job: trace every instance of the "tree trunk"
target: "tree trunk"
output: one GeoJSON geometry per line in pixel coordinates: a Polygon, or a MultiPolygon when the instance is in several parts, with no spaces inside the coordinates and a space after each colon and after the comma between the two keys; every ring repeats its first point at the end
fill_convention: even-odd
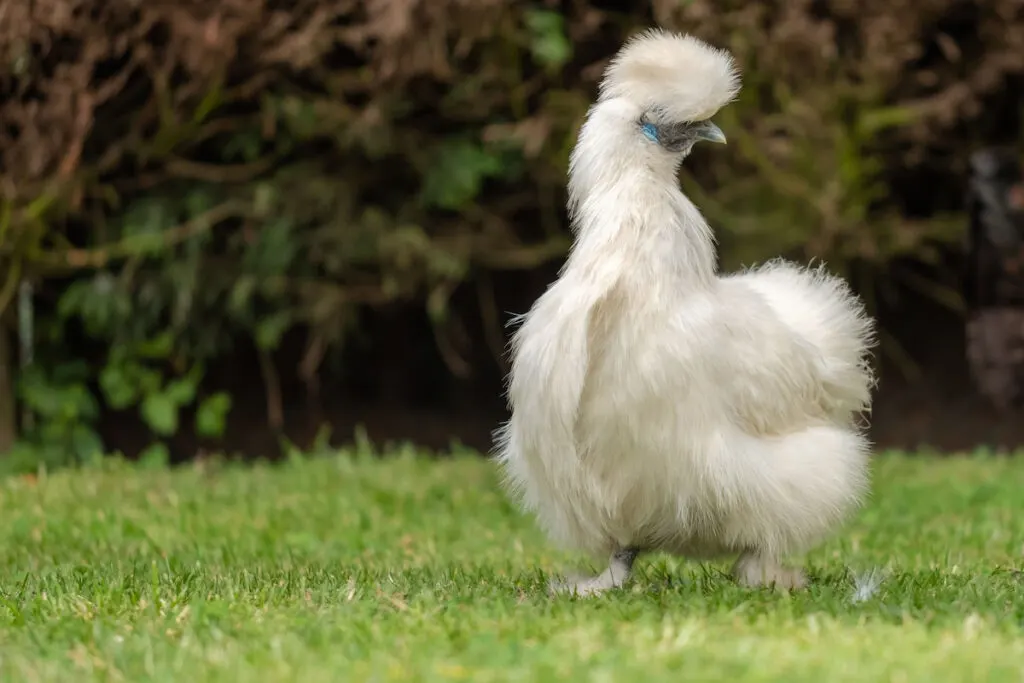
{"type": "Polygon", "coordinates": [[[5,326],[0,323],[0,457],[9,454],[13,447],[17,434],[16,411],[13,370],[14,354],[12,353],[11,336],[5,326]]]}

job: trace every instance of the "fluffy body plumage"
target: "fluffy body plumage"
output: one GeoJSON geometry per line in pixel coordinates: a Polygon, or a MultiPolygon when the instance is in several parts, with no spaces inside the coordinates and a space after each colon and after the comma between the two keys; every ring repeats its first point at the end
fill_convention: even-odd
{"type": "Polygon", "coordinates": [[[735,575],[744,584],[803,585],[803,573],[778,563],[785,554],[805,550],[828,534],[860,501],[867,488],[867,441],[855,424],[856,415],[869,407],[873,380],[868,363],[873,324],[844,282],[824,272],[776,261],[743,273],[718,275],[713,235],[701,213],[678,187],[677,168],[697,139],[708,139],[706,121],[737,94],[740,80],[729,55],[692,37],[651,30],[626,44],[610,64],[571,157],[569,191],[575,243],[559,278],[522,318],[513,339],[508,395],[513,416],[497,433],[497,456],[512,491],[558,544],[612,559],[608,571],[598,577],[570,582],[563,587],[587,594],[622,584],[638,552],[660,550],[700,560],[738,553],[735,575]],[[683,146],[658,144],[668,134],[683,146]]]}

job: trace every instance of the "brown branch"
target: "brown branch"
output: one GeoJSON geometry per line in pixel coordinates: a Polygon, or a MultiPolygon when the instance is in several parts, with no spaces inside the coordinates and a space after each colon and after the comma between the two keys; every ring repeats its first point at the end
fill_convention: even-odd
{"type": "Polygon", "coordinates": [[[21,278],[22,268],[20,262],[14,261],[10,266],[6,278],[0,291],[0,317],[6,311],[14,296],[18,284],[21,278]]]}
{"type": "MultiPolygon", "coordinates": [[[[436,320],[431,316],[431,326],[437,347],[444,363],[455,376],[462,378],[469,377],[472,369],[469,363],[458,353],[451,339],[451,320],[436,320]]],[[[448,302],[457,283],[451,282],[445,282],[434,289],[429,296],[428,305],[442,307],[447,311],[448,302]]]]}
{"type": "Polygon", "coordinates": [[[487,249],[478,244],[473,248],[474,260],[480,265],[496,270],[528,270],[565,255],[571,243],[568,237],[561,236],[552,238],[538,244],[530,245],[503,246],[499,249],[487,249]]]}
{"type": "MultiPolygon", "coordinates": [[[[117,242],[94,248],[80,248],[38,253],[25,259],[28,263],[49,270],[76,270],[90,268],[102,268],[114,261],[140,256],[153,251],[154,243],[151,235],[132,235],[117,242]]],[[[240,201],[229,200],[179,225],[164,231],[159,237],[159,248],[167,249],[209,230],[218,223],[229,218],[243,216],[248,213],[248,207],[240,201]]]]}
{"type": "Polygon", "coordinates": [[[488,274],[484,272],[479,276],[477,284],[478,306],[481,316],[485,339],[494,359],[504,374],[510,370],[506,351],[502,326],[497,310],[493,282],[488,274]]]}
{"type": "Polygon", "coordinates": [[[330,297],[344,303],[353,304],[382,305],[392,301],[396,298],[384,292],[380,287],[373,285],[365,285],[357,286],[340,284],[326,279],[306,278],[291,278],[283,276],[271,276],[264,281],[268,287],[294,292],[300,295],[321,299],[330,297]]]}
{"type": "Polygon", "coordinates": [[[166,169],[168,173],[175,176],[215,183],[236,183],[248,181],[272,168],[275,160],[268,157],[248,164],[221,165],[200,163],[181,158],[173,157],[166,162],[166,169]]]}
{"type": "Polygon", "coordinates": [[[279,379],[270,357],[265,349],[259,348],[258,353],[258,359],[265,386],[268,423],[275,432],[280,431],[284,424],[283,411],[283,403],[279,379]]]}
{"type": "Polygon", "coordinates": [[[322,335],[314,333],[307,345],[307,349],[298,367],[299,376],[306,385],[307,397],[311,404],[319,404],[320,392],[320,384],[317,372],[321,364],[327,349],[327,341],[322,335]]]}

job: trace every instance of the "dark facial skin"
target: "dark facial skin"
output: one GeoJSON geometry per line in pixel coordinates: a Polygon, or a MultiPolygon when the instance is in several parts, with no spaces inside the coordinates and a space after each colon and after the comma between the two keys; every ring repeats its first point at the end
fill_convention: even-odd
{"type": "Polygon", "coordinates": [[[687,152],[696,143],[703,140],[724,143],[725,137],[717,126],[709,121],[672,123],[656,123],[645,115],[639,121],[642,134],[668,151],[674,153],[687,152]]]}

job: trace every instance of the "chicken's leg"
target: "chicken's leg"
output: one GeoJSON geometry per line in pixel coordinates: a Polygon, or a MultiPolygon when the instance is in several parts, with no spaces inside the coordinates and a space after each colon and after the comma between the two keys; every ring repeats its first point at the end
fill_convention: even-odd
{"type": "Polygon", "coordinates": [[[630,577],[633,564],[639,553],[638,548],[628,547],[616,551],[611,556],[608,568],[598,576],[578,578],[552,582],[550,586],[551,591],[555,593],[568,593],[583,597],[596,595],[609,589],[621,587],[630,577]]]}
{"type": "Polygon", "coordinates": [[[734,565],[732,572],[735,579],[742,585],[750,587],[768,586],[773,584],[776,588],[791,589],[803,589],[807,584],[807,578],[800,568],[786,567],[777,560],[755,551],[747,551],[742,554],[734,565]]]}

